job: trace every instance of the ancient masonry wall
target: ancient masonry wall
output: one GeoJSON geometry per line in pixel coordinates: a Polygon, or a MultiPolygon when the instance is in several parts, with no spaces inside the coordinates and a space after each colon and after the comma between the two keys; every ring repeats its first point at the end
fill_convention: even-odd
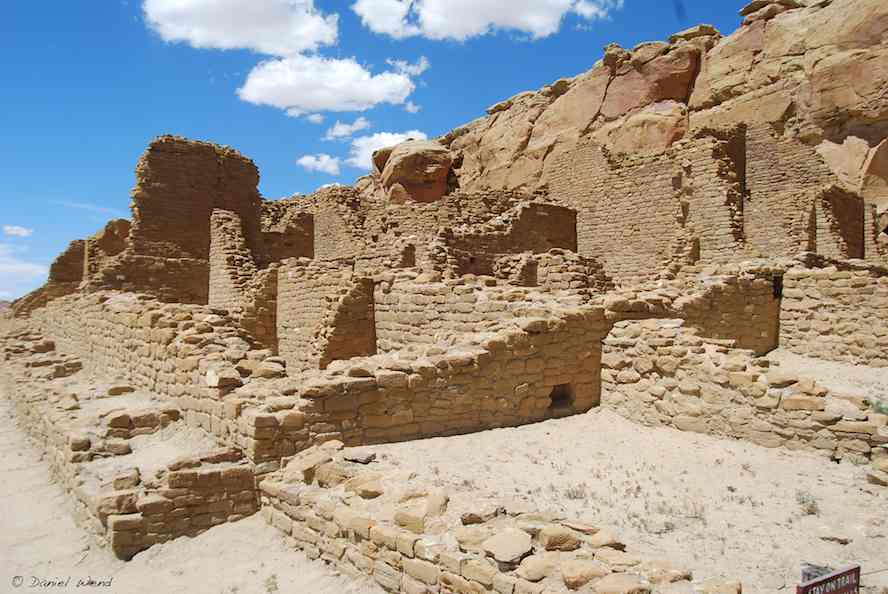
{"type": "Polygon", "coordinates": [[[577,248],[576,229],[576,211],[564,207],[541,203],[523,203],[482,225],[461,228],[455,232],[448,230],[439,235],[450,254],[451,276],[458,276],[467,274],[484,275],[493,275],[496,262],[503,254],[531,253],[538,254],[553,249],[563,249],[575,252],[577,248]]]}
{"type": "Polygon", "coordinates": [[[771,273],[763,272],[753,275],[713,277],[704,281],[704,292],[679,298],[677,303],[689,325],[698,328],[703,336],[728,341],[735,347],[749,350],[762,355],[778,347],[780,337],[781,271],[775,271],[771,273]]]}
{"type": "Polygon", "coordinates": [[[305,378],[305,383],[290,389],[306,403],[302,405],[309,433],[337,439],[351,445],[397,441],[433,436],[472,432],[496,427],[511,426],[588,410],[599,402],[600,340],[610,326],[601,309],[583,313],[575,312],[560,318],[516,318],[515,324],[475,344],[468,343],[446,351],[432,347],[423,352],[402,351],[393,358],[385,355],[339,363],[330,367],[330,373],[314,378],[305,378]]]}
{"type": "Polygon", "coordinates": [[[92,283],[102,270],[107,267],[113,258],[125,250],[128,244],[131,222],[125,219],[117,219],[109,222],[102,231],[86,240],[83,271],[84,280],[92,283]]]}
{"type": "Polygon", "coordinates": [[[232,310],[243,306],[246,286],[250,283],[257,271],[255,262],[245,240],[240,217],[234,212],[214,209],[211,216],[210,226],[211,230],[209,261],[209,306],[232,310]]]}
{"type": "Polygon", "coordinates": [[[259,241],[261,199],[257,190],[259,175],[254,163],[232,149],[201,142],[188,141],[168,136],[155,139],[140,159],[136,169],[137,184],[132,193],[134,215],[131,236],[135,253],[161,257],[183,257],[206,260],[209,256],[211,214],[214,208],[228,210],[241,217],[247,244],[258,253],[259,241]]]}
{"type": "Polygon", "coordinates": [[[602,404],[627,418],[649,425],[668,425],[683,430],[744,439],[764,446],[816,450],[835,459],[847,458],[857,463],[867,463],[873,448],[888,443],[888,416],[876,413],[864,399],[831,392],[810,379],[782,373],[779,368],[769,369],[767,360],[758,358],[750,351],[728,347],[701,337],[698,331],[679,320],[619,321],[604,341],[602,360],[602,404]]]}
{"type": "Polygon", "coordinates": [[[354,260],[335,260],[329,261],[298,259],[292,259],[283,263],[279,270],[277,311],[279,351],[292,373],[322,368],[333,360],[375,353],[375,340],[372,292],[372,280],[354,274],[354,260]]]}
{"type": "Polygon", "coordinates": [[[556,291],[582,293],[589,295],[602,294],[614,289],[613,280],[604,272],[603,267],[597,259],[582,256],[570,251],[553,249],[541,254],[520,254],[501,256],[494,265],[494,276],[517,286],[539,287],[545,291],[556,291]]]}
{"type": "Polygon", "coordinates": [[[744,209],[744,229],[748,245],[758,253],[769,257],[790,256],[806,251],[834,258],[864,258],[864,206],[860,197],[839,189],[839,180],[816,151],[800,142],[784,139],[767,124],[749,127],[747,134],[746,203],[744,209]]]}
{"type": "Polygon", "coordinates": [[[550,189],[555,200],[578,211],[578,244],[580,255],[600,258],[607,272],[621,285],[651,279],[666,267],[673,255],[673,247],[677,239],[690,231],[699,241],[702,261],[721,261],[731,258],[742,243],[742,185],[731,141],[702,135],[678,143],[662,154],[643,156],[613,155],[591,142],[580,143],[573,151],[558,158],[550,189]]]}
{"type": "Polygon", "coordinates": [[[557,297],[543,294],[525,288],[499,284],[495,279],[467,277],[435,281],[415,271],[401,271],[379,275],[375,291],[376,334],[379,352],[397,351],[411,345],[422,345],[452,343],[467,335],[496,330],[507,320],[516,317],[514,309],[535,299],[541,304],[557,304],[557,297]]]}
{"type": "Polygon", "coordinates": [[[888,266],[888,212],[884,213],[880,218],[876,205],[864,203],[864,256],[866,261],[883,266],[888,266]]]}
{"type": "Polygon", "coordinates": [[[264,519],[310,558],[327,562],[347,575],[370,576],[387,593],[430,594],[435,592],[524,594],[563,593],[576,590],[606,592],[649,592],[658,584],[690,588],[691,573],[662,560],[640,557],[607,527],[591,526],[577,519],[551,519],[538,510],[506,503],[496,509],[463,506],[451,500],[441,485],[416,485],[411,500],[397,500],[405,492],[393,469],[373,461],[363,464],[349,461],[362,454],[328,444],[293,459],[284,470],[268,476],[261,483],[264,519]],[[556,555],[560,561],[545,584],[528,569],[532,563],[520,561],[531,554],[533,561],[556,555]]]}
{"type": "Polygon", "coordinates": [[[791,268],[784,276],[784,287],[780,321],[782,346],[796,353],[829,360],[842,361],[879,367],[888,367],[888,269],[860,264],[823,262],[819,268],[791,268]]]}
{"type": "Polygon", "coordinates": [[[38,327],[58,344],[60,350],[82,357],[88,369],[117,374],[146,389],[170,397],[188,395],[200,398],[210,395],[202,376],[213,363],[228,357],[234,361],[244,357],[251,347],[224,311],[211,309],[205,306],[162,304],[152,299],[134,294],[95,294],[87,296],[72,296],[55,301],[52,306],[36,312],[32,318],[38,327]]]}
{"type": "Polygon", "coordinates": [[[127,397],[134,389],[126,385],[112,385],[107,394],[71,393],[62,398],[47,396],[45,388],[48,378],[37,374],[23,375],[21,365],[26,367],[57,356],[52,341],[32,342],[30,352],[14,352],[0,378],[9,387],[15,381],[17,389],[5,391],[12,397],[21,426],[46,454],[52,474],[71,495],[75,516],[101,543],[108,543],[118,558],[127,559],[155,544],[184,536],[195,536],[215,525],[244,518],[258,511],[259,503],[253,469],[238,451],[213,449],[162,463],[150,477],[131,457],[130,440],[139,436],[143,440],[156,433],[181,431],[179,410],[172,404],[145,399],[144,395],[131,400],[127,397]],[[97,424],[86,423],[80,407],[90,411],[98,420],[97,424]],[[18,367],[18,374],[13,374],[13,366],[18,367]]]}

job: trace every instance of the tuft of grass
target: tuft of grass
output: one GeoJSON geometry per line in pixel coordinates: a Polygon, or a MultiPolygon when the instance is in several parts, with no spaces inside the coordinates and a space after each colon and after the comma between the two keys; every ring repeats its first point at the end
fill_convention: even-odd
{"type": "Polygon", "coordinates": [[[809,492],[802,490],[798,490],[796,493],[796,500],[804,515],[819,515],[820,509],[817,501],[809,492]]]}
{"type": "Polygon", "coordinates": [[[264,582],[265,589],[268,594],[272,594],[279,591],[279,587],[276,574],[271,574],[264,582]]]}
{"type": "Polygon", "coordinates": [[[589,496],[586,483],[578,483],[578,484],[567,487],[564,492],[565,497],[570,500],[587,500],[589,496]]]}

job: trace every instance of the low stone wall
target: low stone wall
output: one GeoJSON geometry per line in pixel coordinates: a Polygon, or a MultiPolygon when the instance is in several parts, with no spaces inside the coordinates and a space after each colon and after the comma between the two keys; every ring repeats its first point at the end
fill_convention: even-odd
{"type": "Polygon", "coordinates": [[[340,451],[342,443],[332,442],[298,455],[284,469],[260,482],[264,518],[310,558],[323,560],[348,575],[368,575],[387,592],[411,594],[456,593],[545,594],[572,590],[637,593],[684,591],[740,593],[739,582],[705,583],[693,591],[691,572],[659,559],[642,558],[632,553],[613,531],[577,520],[561,519],[520,504],[478,504],[472,508],[459,508],[441,487],[403,484],[391,467],[376,463],[366,452],[340,451]]]}
{"type": "MultiPolygon", "coordinates": [[[[100,393],[64,391],[63,384],[54,384],[38,371],[43,368],[29,363],[54,357],[54,352],[43,348],[47,343],[36,336],[22,336],[23,342],[33,345],[26,350],[4,348],[8,362],[0,377],[3,392],[13,399],[19,424],[45,453],[52,473],[71,497],[76,518],[102,543],[108,543],[119,558],[127,559],[155,544],[184,536],[195,536],[215,525],[238,520],[257,512],[259,503],[253,466],[237,450],[209,449],[197,454],[191,453],[165,463],[139,457],[138,452],[153,445],[149,436],[164,431],[158,440],[163,441],[186,430],[174,405],[148,400],[128,386],[114,385],[100,393]]],[[[198,443],[213,443],[207,435],[198,443]]]]}
{"type": "Polygon", "coordinates": [[[269,462],[291,455],[314,444],[336,439],[350,445],[392,442],[434,436],[466,433],[497,427],[513,426],[590,410],[599,403],[600,341],[610,327],[601,308],[586,311],[564,310],[556,317],[515,317],[509,327],[495,333],[477,335],[474,340],[445,349],[436,346],[332,363],[326,371],[262,383],[250,383],[227,396],[220,415],[223,426],[237,427],[233,437],[255,462],[269,462]]]}
{"type": "Polygon", "coordinates": [[[823,262],[820,267],[805,268],[799,267],[788,270],[783,278],[783,298],[780,316],[781,345],[794,352],[828,360],[842,361],[878,367],[888,367],[888,269],[864,264],[823,262]]]}
{"type": "Polygon", "coordinates": [[[602,404],[629,419],[649,425],[669,425],[678,429],[748,440],[763,446],[815,450],[836,459],[848,459],[861,464],[869,463],[874,448],[888,444],[888,416],[875,412],[863,396],[831,392],[809,378],[793,376],[771,368],[767,359],[757,358],[752,351],[732,348],[700,336],[699,331],[680,320],[618,321],[603,343],[602,368],[602,404]]]}

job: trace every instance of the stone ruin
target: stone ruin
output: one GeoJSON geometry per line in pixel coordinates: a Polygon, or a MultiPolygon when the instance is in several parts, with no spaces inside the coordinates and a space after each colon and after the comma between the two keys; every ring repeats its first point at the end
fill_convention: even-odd
{"type": "Polygon", "coordinates": [[[374,172],[355,183],[273,202],[259,196],[257,166],[231,148],[169,136],[155,138],[137,164],[131,220],[114,220],[93,237],[73,242],[53,263],[47,285],[12,304],[2,348],[4,381],[17,381],[16,411],[48,453],[53,470],[72,495],[82,520],[123,559],[177,536],[191,535],[260,511],[311,557],[372,577],[389,592],[540,593],[545,586],[521,560],[534,551],[578,551],[548,592],[594,585],[596,592],[741,592],[738,584],[691,583],[690,573],[651,559],[629,569],[621,564],[626,546],[612,532],[576,522],[545,522],[528,510],[502,508],[452,518],[445,493],[423,492],[386,516],[387,474],[374,470],[358,446],[514,426],[606,407],[640,423],[748,440],[767,447],[802,449],[868,466],[872,485],[888,486],[888,410],[863,396],[840,392],[772,365],[765,355],[778,347],[813,358],[888,370],[888,5],[879,1],[756,0],[743,10],[743,26],[729,37],[702,25],[628,51],[612,44],[591,71],[497,103],[484,116],[433,141],[410,141],[374,154],[374,172]],[[198,432],[204,450],[142,468],[132,441],[175,431],[198,432]],[[462,524],[492,525],[491,538],[468,545],[440,539],[462,524]],[[88,388],[66,389],[71,378],[88,378],[88,388]]]}

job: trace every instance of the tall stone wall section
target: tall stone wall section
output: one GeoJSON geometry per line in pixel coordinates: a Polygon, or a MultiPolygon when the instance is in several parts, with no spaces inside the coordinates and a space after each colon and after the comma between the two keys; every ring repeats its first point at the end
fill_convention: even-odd
{"type": "Polygon", "coordinates": [[[287,361],[291,373],[323,368],[332,360],[375,353],[375,336],[373,327],[372,288],[367,286],[367,278],[354,274],[354,260],[322,260],[292,259],[281,264],[278,279],[277,321],[280,353],[287,361]]]}
{"type": "Polygon", "coordinates": [[[210,224],[211,230],[209,260],[209,306],[232,310],[244,306],[245,289],[257,271],[255,262],[244,237],[241,219],[236,213],[219,209],[214,209],[211,216],[210,224]]]}
{"type": "Polygon", "coordinates": [[[794,352],[818,358],[888,368],[888,269],[872,266],[825,262],[822,266],[811,268],[791,268],[784,276],[784,287],[780,321],[782,346],[794,352]]]}
{"type": "Polygon", "coordinates": [[[702,261],[723,261],[731,258],[742,245],[742,187],[730,142],[702,132],[699,137],[680,142],[663,153],[648,155],[612,154],[592,142],[582,142],[558,160],[550,186],[553,199],[576,210],[579,254],[600,259],[606,270],[618,283],[625,284],[652,279],[674,258],[673,247],[678,238],[689,232],[699,240],[702,261]]]}

